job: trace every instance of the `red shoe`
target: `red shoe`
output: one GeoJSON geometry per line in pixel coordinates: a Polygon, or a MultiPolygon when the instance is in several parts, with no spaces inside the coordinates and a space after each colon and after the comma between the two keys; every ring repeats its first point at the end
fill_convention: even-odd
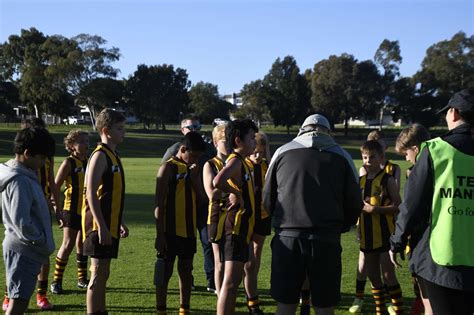
{"type": "Polygon", "coordinates": [[[49,310],[53,309],[53,305],[49,302],[47,297],[45,296],[37,295],[37,306],[42,310],[49,310]]]}
{"type": "Polygon", "coordinates": [[[8,308],[9,304],[9,298],[5,296],[3,301],[2,308],[3,311],[6,312],[8,308]]]}
{"type": "Polygon", "coordinates": [[[411,311],[410,315],[420,315],[424,313],[424,306],[421,298],[417,297],[413,302],[412,304],[411,311]]]}

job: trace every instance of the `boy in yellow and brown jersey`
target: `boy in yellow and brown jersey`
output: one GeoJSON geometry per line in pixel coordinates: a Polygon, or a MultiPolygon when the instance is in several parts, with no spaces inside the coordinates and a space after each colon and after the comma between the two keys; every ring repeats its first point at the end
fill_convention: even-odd
{"type": "Polygon", "coordinates": [[[367,174],[360,177],[360,187],[363,192],[364,206],[359,219],[360,229],[360,251],[364,253],[367,274],[372,284],[372,292],[375,300],[376,314],[386,314],[385,295],[385,290],[389,293],[395,314],[401,314],[403,303],[401,289],[395,274],[393,265],[384,266],[383,282],[381,278],[380,268],[382,261],[382,256],[386,254],[390,248],[389,239],[394,230],[394,221],[393,217],[398,211],[398,206],[401,202],[397,186],[393,177],[385,172],[380,167],[384,155],[383,148],[378,141],[372,140],[364,143],[361,147],[362,160],[367,174]],[[387,289],[383,288],[385,283],[387,289]]]}
{"type": "Polygon", "coordinates": [[[258,293],[257,282],[258,274],[260,267],[261,258],[265,237],[271,234],[271,220],[267,211],[264,209],[262,199],[263,186],[265,181],[265,176],[268,169],[268,161],[270,158],[269,145],[267,137],[264,133],[258,132],[256,135],[256,147],[254,152],[246,160],[251,168],[254,180],[255,198],[255,224],[250,246],[250,254],[249,259],[245,265],[245,274],[244,283],[247,299],[247,304],[250,314],[263,314],[260,308],[260,303],[258,293]]]}
{"type": "Polygon", "coordinates": [[[125,225],[122,218],[125,192],[125,181],[124,172],[120,158],[116,150],[117,145],[123,142],[125,131],[125,117],[120,113],[111,109],[104,109],[97,116],[96,125],[101,141],[90,156],[85,177],[85,202],[83,203],[82,214],[83,254],[91,257],[91,275],[87,292],[87,314],[107,314],[105,302],[106,285],[110,271],[110,263],[112,258],[117,258],[120,238],[128,237],[128,229],[125,225]]]}
{"type": "Polygon", "coordinates": [[[64,139],[65,148],[71,154],[63,162],[59,168],[55,181],[56,186],[60,188],[65,181],[64,200],[63,206],[57,205],[61,215],[61,220],[63,227],[63,241],[58,251],[55,261],[54,279],[51,285],[51,292],[55,294],[63,294],[62,281],[64,272],[70,255],[75,245],[77,252],[76,258],[77,264],[78,287],[83,289],[87,287],[87,257],[82,254],[82,248],[81,215],[83,202],[84,178],[87,162],[89,146],[89,136],[87,132],[79,129],[72,129],[64,139]]]}
{"type": "MultiPolygon", "coordinates": [[[[367,141],[375,140],[382,146],[384,155],[381,161],[380,168],[386,173],[392,176],[398,189],[400,189],[400,183],[401,171],[399,165],[392,162],[385,158],[385,153],[388,147],[383,131],[379,130],[372,130],[367,137],[367,141]]],[[[349,309],[349,313],[356,313],[361,312],[363,303],[367,274],[365,262],[364,252],[360,251],[356,275],[356,287],[355,298],[352,305],[349,309]]],[[[381,262],[381,267],[384,273],[385,271],[385,267],[391,268],[388,253],[384,253],[381,262]]],[[[364,176],[367,172],[364,164],[359,170],[359,175],[364,176]]],[[[391,305],[388,306],[388,310],[390,314],[396,314],[391,305]]],[[[387,299],[388,295],[386,295],[387,299]]]]}
{"type": "Polygon", "coordinates": [[[183,138],[177,154],[161,165],[157,175],[155,199],[155,219],[157,235],[155,245],[157,252],[157,261],[155,270],[154,281],[156,288],[156,306],[158,314],[166,314],[167,308],[166,302],[168,284],[172,274],[176,257],[178,257],[178,271],[180,282],[180,307],[179,314],[189,314],[192,280],[192,274],[193,258],[196,251],[196,208],[198,203],[197,196],[200,196],[201,183],[200,170],[196,163],[199,157],[205,151],[205,142],[197,132],[189,132],[183,138]]]}
{"type": "Polygon", "coordinates": [[[217,152],[216,156],[206,162],[203,168],[203,182],[204,188],[209,200],[208,213],[208,228],[209,242],[211,242],[214,256],[214,282],[217,296],[219,295],[222,283],[224,269],[220,257],[220,253],[219,244],[222,239],[227,211],[226,205],[228,196],[214,186],[213,181],[216,175],[223,169],[229,152],[226,146],[225,131],[227,124],[226,123],[215,126],[212,133],[213,139],[213,143],[217,152]]]}
{"type": "Polygon", "coordinates": [[[254,185],[250,166],[244,159],[254,152],[256,145],[255,134],[259,130],[250,119],[231,121],[226,128],[226,146],[233,151],[227,158],[225,167],[217,174],[213,181],[216,187],[224,192],[229,194],[224,231],[225,238],[220,242],[220,257],[224,264],[224,276],[221,291],[218,298],[217,315],[230,314],[234,312],[238,286],[241,282],[244,271],[244,266],[248,259],[249,253],[249,245],[253,232],[255,221],[255,206],[254,185]]]}

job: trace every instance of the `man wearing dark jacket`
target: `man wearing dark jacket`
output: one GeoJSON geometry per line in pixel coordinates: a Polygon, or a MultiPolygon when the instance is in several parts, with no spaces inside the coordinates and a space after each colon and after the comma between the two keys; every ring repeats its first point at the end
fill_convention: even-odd
{"type": "Polygon", "coordinates": [[[351,158],[330,136],[330,124],[324,116],[315,114],[306,118],[297,137],[277,150],[271,161],[264,187],[264,206],[271,213],[275,235],[272,241],[271,295],[278,303],[277,314],[294,314],[303,282],[307,276],[310,282],[312,303],[317,314],[333,314],[335,305],[340,301],[341,255],[340,235],[355,224],[362,208],[361,194],[356,180],[357,174],[351,158]]]}
{"type": "Polygon", "coordinates": [[[429,298],[434,314],[472,315],[474,311],[474,247],[472,243],[474,239],[474,209],[473,205],[474,185],[474,142],[471,131],[474,121],[474,94],[472,90],[463,90],[452,97],[447,106],[440,111],[445,113],[449,132],[443,136],[426,142],[421,150],[416,163],[405,186],[405,199],[399,207],[400,211],[397,219],[395,232],[391,239],[391,248],[390,255],[393,263],[398,266],[396,253],[403,253],[409,236],[412,249],[409,266],[416,275],[424,296],[429,298]]]}

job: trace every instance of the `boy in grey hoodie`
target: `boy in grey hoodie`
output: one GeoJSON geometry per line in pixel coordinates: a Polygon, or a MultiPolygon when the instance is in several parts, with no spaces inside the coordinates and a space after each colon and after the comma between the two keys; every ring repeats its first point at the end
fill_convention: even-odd
{"type": "Polygon", "coordinates": [[[8,294],[10,301],[6,314],[22,314],[26,311],[29,300],[35,288],[36,278],[42,264],[48,261],[50,255],[55,249],[52,233],[50,216],[47,204],[35,171],[45,163],[45,159],[55,154],[55,142],[47,130],[28,128],[18,132],[14,141],[14,148],[15,158],[0,165],[0,191],[2,195],[2,216],[5,229],[5,237],[3,243],[3,255],[6,272],[8,294]]]}

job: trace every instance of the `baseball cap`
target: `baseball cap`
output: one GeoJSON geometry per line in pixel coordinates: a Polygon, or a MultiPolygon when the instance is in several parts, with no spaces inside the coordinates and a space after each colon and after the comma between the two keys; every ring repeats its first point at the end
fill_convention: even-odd
{"type": "Polygon", "coordinates": [[[461,91],[454,94],[449,101],[447,105],[437,112],[439,114],[446,111],[447,109],[451,108],[455,108],[461,111],[473,111],[474,109],[474,91],[469,89],[465,89],[461,91]]]}
{"type": "Polygon", "coordinates": [[[306,132],[310,131],[307,127],[311,125],[315,125],[324,127],[328,129],[328,130],[332,130],[330,124],[328,120],[325,116],[318,114],[314,114],[309,116],[304,120],[304,121],[299,131],[298,136],[306,132]]]}

